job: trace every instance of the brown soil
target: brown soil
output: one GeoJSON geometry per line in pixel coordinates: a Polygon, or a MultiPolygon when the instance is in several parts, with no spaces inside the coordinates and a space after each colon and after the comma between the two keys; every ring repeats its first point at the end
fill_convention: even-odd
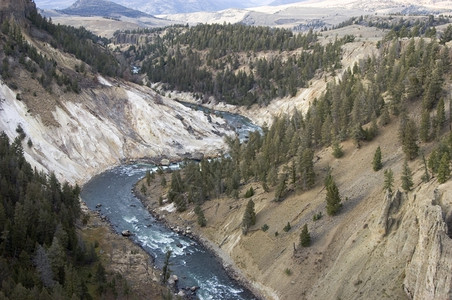
{"type": "MultiPolygon", "coordinates": [[[[230,265],[239,269],[254,289],[260,292],[267,299],[374,299],[379,298],[408,299],[403,289],[404,270],[409,256],[390,255],[398,247],[391,237],[382,237],[378,230],[378,221],[385,193],[382,189],[385,169],[393,169],[396,189],[402,185],[400,179],[404,156],[397,137],[398,127],[397,119],[393,118],[390,124],[380,129],[379,135],[371,143],[363,143],[359,149],[349,140],[342,144],[345,154],[344,158],[334,159],[329,148],[315,153],[320,158],[315,164],[317,186],[306,192],[294,191],[281,203],[272,202],[274,191],[267,194],[257,182],[242,186],[240,196],[252,185],[256,193],[253,197],[258,220],[245,237],[241,230],[241,221],[248,199],[242,198],[236,199],[224,198],[208,201],[202,207],[207,220],[207,228],[198,227],[192,206],[182,213],[164,211],[158,204],[159,196],[166,198],[167,189],[161,187],[158,174],[149,187],[144,180],[136,185],[137,194],[144,184],[149,192],[144,202],[148,209],[159,215],[171,225],[183,227],[190,226],[195,235],[208,241],[214,245],[213,249],[230,265]],[[343,208],[337,217],[327,216],[325,208],[325,191],[322,184],[329,166],[341,193],[343,208]],[[382,148],[384,169],[374,173],[371,163],[377,145],[382,148]],[[312,242],[311,248],[299,247],[299,235],[304,224],[308,224],[312,242]],[[286,233],[282,230],[289,221],[293,229],[286,233]],[[312,216],[322,211],[323,217],[315,222],[312,216]],[[265,223],[270,227],[265,233],[260,229],[265,223]]],[[[423,170],[421,158],[408,163],[414,174],[415,187],[419,186],[423,170]]],[[[415,234],[409,225],[396,233],[415,234]]],[[[422,149],[428,153],[432,144],[421,144],[422,149]]]]}

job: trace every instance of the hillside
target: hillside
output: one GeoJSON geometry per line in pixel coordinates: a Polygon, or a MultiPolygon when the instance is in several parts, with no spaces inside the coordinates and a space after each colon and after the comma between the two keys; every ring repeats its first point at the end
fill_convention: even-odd
{"type": "MultiPolygon", "coordinates": [[[[348,43],[343,46],[342,69],[337,77],[324,73],[310,81],[310,86],[298,92],[313,101],[308,106],[302,97],[289,97],[272,102],[266,107],[251,106],[246,112],[255,120],[268,120],[264,113],[277,115],[278,108],[285,112],[273,119],[262,137],[252,134],[248,142],[240,145],[236,140],[228,141],[230,155],[219,161],[190,165],[184,170],[168,175],[169,187],[161,188],[158,177],[151,182],[153,191],[160,191],[147,196],[146,205],[174,226],[191,227],[198,236],[219,253],[228,267],[237,269],[257,292],[270,299],[448,299],[452,286],[451,280],[444,280],[451,268],[450,243],[450,179],[451,133],[450,94],[447,87],[450,83],[450,40],[440,33],[440,39],[433,38],[431,29],[426,28],[421,37],[393,37],[398,35],[413,34],[393,28],[379,39],[348,43]],[[335,186],[341,198],[341,205],[330,215],[326,197],[335,186]],[[381,147],[383,169],[374,172],[371,164],[377,148],[381,147]],[[305,223],[311,236],[309,247],[302,247],[300,234],[305,223]],[[332,155],[336,147],[344,153],[342,157],[332,155]],[[251,201],[255,216],[246,215],[251,201]],[[302,115],[293,106],[297,106],[306,113],[302,115]]],[[[352,27],[365,35],[366,27],[346,26],[332,32],[351,32],[352,27]]],[[[137,194],[148,183],[144,180],[137,185],[137,194]]]]}
{"type": "MultiPolygon", "coordinates": [[[[54,24],[36,14],[32,2],[23,0],[3,6],[0,43],[3,50],[0,54],[0,127],[3,139],[14,141],[12,146],[4,146],[8,156],[1,165],[25,167],[2,177],[13,179],[0,199],[12,225],[24,220],[31,237],[39,236],[46,251],[51,248],[59,222],[64,223],[64,212],[54,218],[45,215],[52,231],[47,235],[27,223],[46,211],[34,211],[28,219],[21,202],[31,203],[33,189],[19,186],[31,179],[43,183],[33,186],[42,194],[52,191],[54,197],[76,209],[77,190],[59,189],[58,180],[81,184],[112,166],[136,160],[144,160],[159,164],[193,158],[183,170],[158,175],[137,185],[136,194],[153,188],[145,205],[177,226],[189,227],[257,292],[269,299],[447,299],[452,287],[450,277],[452,256],[450,252],[452,136],[450,132],[451,116],[451,53],[452,28],[447,17],[357,17],[340,24],[333,30],[295,34],[288,30],[246,26],[242,24],[185,26],[117,32],[112,40],[97,37],[86,30],[54,24]],[[248,141],[241,143],[221,117],[187,108],[174,100],[186,100],[216,108],[241,112],[263,126],[262,133],[250,133],[248,141]],[[382,154],[382,169],[374,168],[378,146],[382,154]],[[311,235],[306,245],[301,236],[305,224],[311,235]],[[27,196],[25,200],[8,200],[14,195],[27,196]],[[131,72],[131,65],[141,67],[142,73],[131,72]],[[19,159],[11,160],[12,154],[20,154],[19,159]],[[55,173],[47,178],[41,171],[55,173]]],[[[136,250],[127,242],[124,255],[109,246],[122,241],[109,237],[95,217],[92,225],[79,225],[89,240],[98,235],[105,236],[99,243],[106,262],[116,257],[111,270],[121,271],[125,259],[133,260],[136,250]]],[[[38,271],[24,263],[31,261],[19,251],[24,232],[15,227],[13,231],[4,230],[14,244],[0,243],[7,256],[0,263],[16,262],[38,271]]],[[[134,284],[156,280],[157,274],[146,274],[139,265],[147,256],[138,251],[134,284]]],[[[17,276],[17,292],[9,285],[7,297],[23,291],[18,282],[31,290],[33,278],[17,276]]],[[[59,261],[57,266],[60,284],[72,273],[59,261]]],[[[74,228],[67,226],[72,245],[79,243],[74,228]]],[[[0,205],[0,230],[8,224],[0,205]]],[[[35,256],[35,243],[31,239],[25,245],[35,256]]],[[[77,209],[69,220],[79,222],[77,209]]],[[[89,275],[77,277],[91,284],[89,275]]],[[[44,206],[58,211],[59,204],[44,206]]]]}
{"type": "MultiPolygon", "coordinates": [[[[420,162],[410,163],[415,183],[413,191],[406,194],[401,190],[399,177],[402,169],[403,154],[396,141],[397,124],[393,123],[383,130],[376,140],[358,149],[351,143],[343,143],[345,156],[337,160],[333,157],[329,148],[315,154],[319,160],[314,164],[319,183],[311,190],[303,193],[295,192],[281,203],[274,202],[274,191],[268,193],[257,183],[246,184],[240,188],[240,199],[222,198],[207,201],[202,207],[208,225],[202,229],[197,223],[197,217],[192,208],[181,214],[171,213],[158,205],[159,193],[154,193],[148,204],[171,223],[186,227],[190,226],[196,234],[212,243],[211,247],[223,255],[225,264],[235,266],[266,299],[373,299],[383,298],[396,299],[447,299],[451,285],[450,281],[443,281],[446,272],[450,272],[451,264],[450,248],[449,225],[451,182],[439,186],[435,179],[427,184],[420,183],[423,168],[420,162]],[[343,210],[338,216],[330,217],[325,212],[325,189],[321,183],[327,167],[331,168],[333,176],[336,180],[343,199],[343,210]],[[371,159],[377,145],[382,148],[384,168],[392,168],[396,177],[394,197],[386,195],[382,188],[383,182],[383,170],[374,173],[371,166],[371,159]],[[255,203],[257,221],[246,236],[242,232],[242,217],[248,200],[242,196],[252,186],[256,192],[252,198],[255,203]],[[304,224],[308,224],[312,243],[312,247],[304,248],[299,246],[299,235],[304,224]],[[315,222],[313,216],[323,211],[323,217],[315,222]],[[292,229],[287,233],[282,230],[289,221],[292,229]],[[266,232],[261,229],[265,224],[269,226],[266,232]]],[[[153,190],[161,189],[157,178],[153,190]]]]}
{"type": "MultiPolygon", "coordinates": [[[[183,157],[201,151],[207,154],[211,154],[224,147],[223,136],[230,133],[223,120],[214,116],[209,118],[201,112],[196,112],[156,93],[151,89],[120,79],[105,77],[97,73],[96,69],[107,67],[104,74],[113,74],[123,67],[98,43],[87,43],[88,50],[99,52],[95,54],[99,68],[90,66],[75,56],[63,51],[61,47],[75,50],[81,59],[89,60],[88,56],[72,47],[71,43],[59,45],[46,31],[27,30],[21,31],[21,38],[12,39],[8,34],[17,28],[12,22],[1,33],[11,45],[15,45],[10,52],[3,53],[1,58],[4,62],[2,70],[1,97],[1,127],[12,140],[17,135],[16,129],[20,124],[33,146],[24,147],[27,159],[39,168],[55,171],[57,177],[72,182],[83,182],[104,169],[124,161],[147,157],[165,157],[170,159],[183,157]],[[44,71],[51,66],[56,70],[50,75],[44,71]],[[28,57],[25,64],[20,58],[23,51],[28,57]],[[24,44],[22,39],[26,40],[28,46],[17,46],[24,44]],[[111,63],[101,61],[102,57],[111,63]]],[[[122,73],[131,78],[127,70],[122,73]]],[[[81,30],[80,35],[88,34],[81,30]]]]}
{"type": "Polygon", "coordinates": [[[122,6],[110,1],[103,1],[95,0],[97,1],[87,0],[78,0],[73,4],[69,7],[59,11],[69,15],[90,16],[113,17],[117,18],[122,16],[131,18],[150,17],[150,15],[140,11],[132,9],[122,6]]]}

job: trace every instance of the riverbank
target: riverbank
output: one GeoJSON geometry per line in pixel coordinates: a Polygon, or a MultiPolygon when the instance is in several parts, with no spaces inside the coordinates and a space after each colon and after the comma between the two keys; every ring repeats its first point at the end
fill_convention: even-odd
{"type": "Polygon", "coordinates": [[[215,255],[216,259],[221,263],[229,277],[236,281],[241,285],[247,289],[253,294],[255,299],[266,299],[257,287],[256,283],[251,281],[246,277],[227,253],[217,245],[205,237],[196,222],[196,216],[192,213],[188,213],[194,218],[181,218],[180,214],[175,209],[174,205],[167,203],[159,204],[161,197],[166,198],[167,186],[162,186],[161,182],[163,177],[168,183],[170,180],[170,173],[165,173],[154,177],[148,186],[145,177],[135,184],[133,191],[136,196],[156,219],[167,227],[180,234],[187,236],[196,241],[215,255]]]}
{"type": "Polygon", "coordinates": [[[131,241],[131,240],[116,233],[109,222],[97,211],[91,211],[82,201],[81,206],[84,218],[84,224],[79,227],[82,236],[85,242],[94,244],[96,248],[96,252],[106,269],[108,276],[114,277],[116,282],[122,285],[122,280],[116,276],[120,276],[127,281],[127,285],[117,287],[118,291],[127,290],[130,296],[137,299],[164,299],[164,295],[168,292],[167,288],[161,285],[159,281],[160,275],[160,270],[156,269],[150,256],[139,246],[131,241]]]}

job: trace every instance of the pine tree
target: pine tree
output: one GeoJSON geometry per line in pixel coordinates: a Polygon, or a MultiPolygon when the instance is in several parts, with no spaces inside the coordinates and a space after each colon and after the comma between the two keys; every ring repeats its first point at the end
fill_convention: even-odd
{"type": "Polygon", "coordinates": [[[341,208],[342,207],[341,200],[337,186],[332,178],[326,182],[326,191],[327,189],[326,200],[327,204],[326,207],[328,215],[333,216],[337,214],[341,208]]]}
{"type": "Polygon", "coordinates": [[[314,152],[310,149],[308,148],[301,151],[301,158],[299,164],[299,169],[301,181],[302,189],[307,190],[313,187],[315,183],[315,176],[313,160],[314,152]]]}
{"type": "Polygon", "coordinates": [[[284,232],[286,232],[290,231],[292,227],[291,226],[289,221],[287,224],[283,229],[284,232]]]}
{"type": "Polygon", "coordinates": [[[380,126],[386,126],[390,121],[389,109],[388,108],[386,104],[383,108],[382,114],[379,121],[380,126]]]}
{"type": "Polygon", "coordinates": [[[417,144],[417,140],[418,136],[417,127],[414,121],[409,119],[405,122],[401,121],[401,127],[399,133],[399,137],[401,138],[402,148],[408,160],[412,160],[418,156],[419,147],[417,144]]]}
{"type": "Polygon", "coordinates": [[[342,146],[335,140],[333,143],[332,147],[333,151],[333,156],[336,158],[341,158],[344,154],[342,146]]]}
{"type": "Polygon", "coordinates": [[[424,154],[422,154],[423,163],[424,167],[424,173],[421,178],[423,182],[428,182],[430,180],[430,176],[427,165],[427,162],[424,154]]]}
{"type": "Polygon", "coordinates": [[[441,184],[446,182],[450,177],[451,170],[450,169],[450,161],[448,153],[446,153],[448,152],[444,153],[440,161],[438,169],[438,182],[441,183],[441,184]]]}
{"type": "Polygon", "coordinates": [[[275,191],[275,197],[274,201],[276,202],[280,202],[283,201],[286,195],[287,191],[287,181],[288,177],[287,173],[282,173],[284,174],[281,174],[278,185],[275,191]]]}
{"type": "Polygon", "coordinates": [[[200,227],[205,227],[207,222],[203,212],[200,206],[198,205],[197,205],[194,210],[196,215],[197,215],[197,219],[198,225],[202,226],[200,227]]]}
{"type": "Polygon", "coordinates": [[[373,166],[373,170],[375,171],[379,171],[382,167],[382,157],[381,150],[380,146],[378,146],[375,152],[372,164],[373,166]]]}
{"type": "Polygon", "coordinates": [[[243,217],[242,222],[242,230],[244,234],[246,234],[250,226],[255,225],[256,221],[256,216],[254,208],[255,204],[251,199],[250,199],[247,204],[243,217]]]}
{"type": "Polygon", "coordinates": [[[394,180],[393,173],[391,169],[388,169],[384,171],[384,184],[383,189],[385,190],[389,190],[389,192],[393,192],[392,191],[394,180]]]}
{"type": "Polygon", "coordinates": [[[419,136],[420,134],[420,139],[424,142],[428,142],[430,137],[430,113],[427,109],[423,110],[420,127],[419,136]]]}
{"type": "Polygon", "coordinates": [[[165,256],[164,264],[162,268],[162,276],[161,280],[163,284],[166,284],[170,276],[171,273],[170,264],[171,266],[170,259],[172,252],[171,250],[167,250],[165,256]]]}
{"type": "Polygon", "coordinates": [[[445,109],[445,105],[444,100],[442,97],[437,104],[436,119],[439,132],[440,131],[444,125],[446,120],[445,109]]]}
{"type": "Polygon", "coordinates": [[[409,168],[407,160],[405,160],[403,167],[403,169],[401,179],[402,183],[402,187],[406,192],[410,191],[413,186],[413,182],[411,169],[409,168]]]}
{"type": "Polygon", "coordinates": [[[311,239],[310,234],[308,230],[307,224],[304,224],[302,231],[300,235],[300,245],[303,247],[309,247],[311,243],[311,239]]]}

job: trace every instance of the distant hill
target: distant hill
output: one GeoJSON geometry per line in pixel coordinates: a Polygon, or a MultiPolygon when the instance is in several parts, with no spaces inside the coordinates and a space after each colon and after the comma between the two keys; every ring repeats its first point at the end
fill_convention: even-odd
{"type": "Polygon", "coordinates": [[[132,18],[149,17],[151,16],[139,10],[131,9],[113,2],[104,0],[78,0],[71,6],[65,9],[57,11],[70,15],[89,16],[114,17],[118,17],[123,16],[132,18]]]}
{"type": "MultiPolygon", "coordinates": [[[[186,1],[178,0],[114,0],[113,2],[132,9],[137,9],[146,13],[155,15],[156,14],[166,14],[183,13],[203,11],[216,11],[231,8],[242,8],[260,6],[269,4],[272,0],[253,0],[245,1],[233,0],[229,1],[223,0],[214,1],[212,0],[190,0],[186,1]]],[[[45,10],[54,9],[64,9],[70,6],[74,3],[74,0],[35,0],[36,5],[40,8],[45,10]]]]}

